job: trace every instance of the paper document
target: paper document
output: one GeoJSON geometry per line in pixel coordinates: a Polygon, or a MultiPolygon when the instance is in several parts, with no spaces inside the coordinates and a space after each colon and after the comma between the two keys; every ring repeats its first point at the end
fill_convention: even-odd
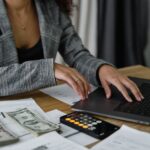
{"type": "Polygon", "coordinates": [[[91,149],[94,150],[150,150],[150,134],[148,133],[143,132],[135,129],[130,128],[126,126],[122,126],[119,130],[106,139],[101,142],[91,149]]]}
{"type": "Polygon", "coordinates": [[[81,145],[86,146],[94,143],[99,141],[99,140],[82,132],[79,132],[79,133],[68,137],[66,138],[72,141],[81,145]]]}
{"type": "Polygon", "coordinates": [[[51,133],[46,134],[39,137],[26,142],[20,144],[15,146],[15,145],[11,147],[7,148],[3,148],[0,150],[87,150],[87,149],[66,139],[61,136],[55,132],[51,132],[51,133]]]}
{"type": "Polygon", "coordinates": [[[7,112],[12,111],[17,109],[26,108],[24,107],[30,108],[43,114],[44,116],[45,112],[36,104],[36,102],[31,98],[27,99],[13,100],[8,101],[10,100],[2,101],[0,101],[0,112],[7,112]]]}
{"type": "MultiPolygon", "coordinates": [[[[53,87],[47,88],[40,90],[42,92],[61,101],[70,105],[74,105],[74,103],[79,101],[81,99],[79,95],[76,93],[75,92],[73,89],[66,84],[60,84],[62,85],[58,85],[53,87]]],[[[91,85],[91,89],[92,91],[96,89],[97,88],[91,85]]]]}

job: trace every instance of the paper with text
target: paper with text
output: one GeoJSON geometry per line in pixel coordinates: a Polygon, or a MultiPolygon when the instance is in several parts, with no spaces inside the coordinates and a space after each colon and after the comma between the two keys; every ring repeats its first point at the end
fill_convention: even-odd
{"type": "Polygon", "coordinates": [[[112,135],[92,148],[92,150],[150,150],[150,134],[148,133],[143,132],[132,128],[130,128],[126,126],[122,126],[121,129],[120,129],[112,135]]]}
{"type": "MultiPolygon", "coordinates": [[[[79,101],[81,99],[79,95],[76,93],[75,92],[73,89],[66,84],[60,84],[62,85],[58,85],[53,87],[47,88],[40,90],[42,92],[61,101],[70,105],[74,105],[74,103],[79,101]]],[[[91,91],[95,90],[97,88],[91,85],[91,91]]]]}
{"type": "Polygon", "coordinates": [[[87,150],[87,149],[81,146],[66,139],[61,136],[55,132],[51,132],[51,133],[46,134],[39,137],[26,142],[20,144],[15,146],[15,145],[11,147],[7,148],[3,148],[0,150],[87,150]]]}

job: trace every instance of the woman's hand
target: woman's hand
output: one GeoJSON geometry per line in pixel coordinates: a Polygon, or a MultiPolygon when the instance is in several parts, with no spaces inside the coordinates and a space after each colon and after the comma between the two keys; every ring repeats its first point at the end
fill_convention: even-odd
{"type": "Polygon", "coordinates": [[[133,95],[134,95],[137,101],[141,101],[144,98],[139,89],[135,83],[125,76],[119,73],[114,67],[107,65],[102,65],[104,66],[100,67],[99,72],[99,77],[102,85],[105,91],[107,99],[108,98],[112,97],[111,96],[111,92],[110,85],[114,85],[122,94],[128,102],[132,102],[132,100],[127,91],[127,89],[129,89],[133,95]]]}
{"type": "Polygon", "coordinates": [[[56,79],[60,80],[65,82],[74,89],[75,93],[76,91],[78,95],[79,94],[82,100],[87,98],[88,96],[88,94],[90,90],[90,86],[89,84],[83,76],[76,70],[72,68],[68,67],[55,63],[54,67],[55,71],[55,75],[56,79]]]}

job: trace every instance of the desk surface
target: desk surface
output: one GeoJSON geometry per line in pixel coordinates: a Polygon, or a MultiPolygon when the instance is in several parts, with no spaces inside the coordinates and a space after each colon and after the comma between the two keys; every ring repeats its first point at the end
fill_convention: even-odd
{"type": "MultiPolygon", "coordinates": [[[[70,106],[51,97],[38,91],[36,91],[34,92],[28,93],[15,96],[8,97],[2,98],[0,98],[0,100],[9,99],[9,100],[26,98],[30,98],[32,97],[42,109],[46,112],[54,109],[58,109],[66,113],[72,112],[70,106]]],[[[129,67],[121,69],[118,70],[122,73],[122,74],[130,76],[143,78],[148,79],[150,79],[150,68],[144,67],[139,65],[137,66],[129,67]]],[[[127,125],[134,128],[142,130],[148,132],[150,132],[150,126],[142,125],[125,121],[115,120],[117,119],[112,119],[104,117],[100,117],[100,118],[117,125],[121,126],[123,124],[127,125]]]]}

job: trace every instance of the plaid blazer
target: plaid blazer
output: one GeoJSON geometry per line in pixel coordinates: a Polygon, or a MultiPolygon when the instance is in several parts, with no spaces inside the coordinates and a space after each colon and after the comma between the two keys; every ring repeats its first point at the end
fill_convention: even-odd
{"type": "Polygon", "coordinates": [[[40,33],[43,47],[44,59],[31,61],[27,61],[19,65],[17,50],[15,44],[11,27],[7,14],[7,12],[4,0],[0,0],[0,96],[4,96],[16,94],[25,92],[50,86],[54,86],[56,84],[54,70],[54,65],[55,59],[57,52],[60,52],[64,59],[66,63],[70,66],[75,68],[91,83],[98,86],[99,82],[97,80],[96,75],[97,69],[102,65],[108,63],[104,61],[96,58],[92,56],[89,52],[82,44],[81,40],[75,30],[68,16],[61,12],[55,1],[56,0],[34,0],[37,12],[39,23],[40,33]]]}

